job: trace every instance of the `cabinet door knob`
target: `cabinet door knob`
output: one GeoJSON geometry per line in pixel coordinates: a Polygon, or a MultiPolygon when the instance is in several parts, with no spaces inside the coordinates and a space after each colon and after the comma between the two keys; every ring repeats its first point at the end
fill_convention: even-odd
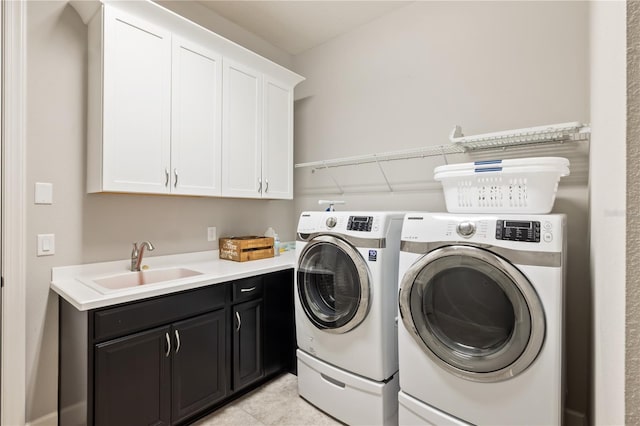
{"type": "Polygon", "coordinates": [[[237,321],[236,333],[237,332],[239,332],[241,327],[241,318],[239,312],[236,311],[235,313],[237,321]]]}
{"type": "Polygon", "coordinates": [[[168,357],[169,357],[171,349],[171,344],[169,334],[168,332],[166,333],[165,334],[167,345],[167,350],[165,356],[168,357]]]}
{"type": "Polygon", "coordinates": [[[165,169],[165,186],[168,186],[169,182],[169,171],[166,167],[165,169]]]}
{"type": "Polygon", "coordinates": [[[177,188],[178,182],[178,177],[179,177],[178,175],[177,168],[174,168],[174,173],[175,177],[174,186],[175,187],[177,188]]]}
{"type": "Polygon", "coordinates": [[[178,330],[176,329],[174,332],[176,340],[176,347],[175,351],[176,355],[179,351],[180,349],[180,338],[178,330]]]}

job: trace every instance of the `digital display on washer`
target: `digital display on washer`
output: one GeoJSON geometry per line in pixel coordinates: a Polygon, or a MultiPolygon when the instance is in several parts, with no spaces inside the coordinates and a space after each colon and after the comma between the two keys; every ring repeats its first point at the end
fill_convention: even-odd
{"type": "Polygon", "coordinates": [[[530,229],[532,226],[533,222],[512,221],[504,221],[504,226],[508,228],[513,228],[530,229]]]}
{"type": "Polygon", "coordinates": [[[540,242],[540,221],[518,221],[498,220],[496,223],[496,239],[502,240],[526,242],[540,242]]]}
{"type": "Polygon", "coordinates": [[[347,226],[347,230],[359,231],[370,232],[372,228],[373,217],[369,216],[350,216],[348,222],[347,226]]]}

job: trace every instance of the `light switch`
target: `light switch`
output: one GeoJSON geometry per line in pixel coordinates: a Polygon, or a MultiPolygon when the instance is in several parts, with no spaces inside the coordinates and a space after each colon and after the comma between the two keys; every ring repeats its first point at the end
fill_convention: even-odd
{"type": "Polygon", "coordinates": [[[37,256],[47,256],[55,254],[55,234],[37,234],[37,256]]]}
{"type": "Polygon", "coordinates": [[[52,183],[35,183],[35,201],[34,199],[35,204],[53,204],[53,187],[52,183]]]}

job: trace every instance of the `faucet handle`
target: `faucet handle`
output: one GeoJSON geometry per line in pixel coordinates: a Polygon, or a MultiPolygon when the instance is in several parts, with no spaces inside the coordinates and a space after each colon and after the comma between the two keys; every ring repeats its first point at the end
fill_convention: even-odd
{"type": "Polygon", "coordinates": [[[134,241],[133,245],[132,254],[131,252],[131,257],[136,257],[140,254],[139,253],[136,241],[135,243],[134,241]]]}

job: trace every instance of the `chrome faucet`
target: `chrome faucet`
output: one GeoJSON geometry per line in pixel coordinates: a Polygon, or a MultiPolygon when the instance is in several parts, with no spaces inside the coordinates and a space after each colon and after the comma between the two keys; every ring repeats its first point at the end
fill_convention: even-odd
{"type": "Polygon", "coordinates": [[[154,247],[149,241],[145,241],[140,244],[140,248],[134,241],[133,245],[133,249],[131,255],[131,271],[140,271],[140,267],[144,253],[146,247],[150,251],[154,251],[154,247]]]}

